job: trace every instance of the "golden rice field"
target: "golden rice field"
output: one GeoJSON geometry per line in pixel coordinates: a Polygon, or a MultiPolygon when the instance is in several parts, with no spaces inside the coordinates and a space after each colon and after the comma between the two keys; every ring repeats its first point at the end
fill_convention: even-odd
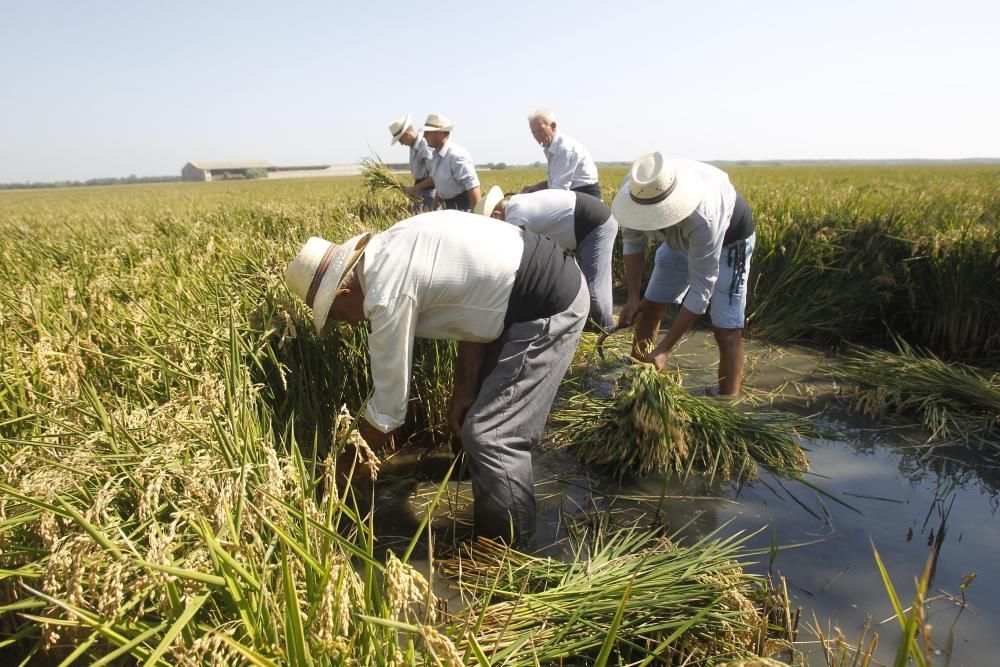
{"type": "MultiPolygon", "coordinates": [[[[380,230],[407,215],[403,197],[365,194],[359,177],[0,192],[0,541],[0,655],[2,664],[243,664],[266,665],[720,664],[776,651],[788,637],[788,624],[766,583],[738,566],[756,558],[739,536],[715,534],[693,545],[635,531],[584,534],[569,564],[483,545],[442,555],[441,567],[421,572],[408,563],[412,548],[396,554],[380,549],[361,498],[336,494],[331,457],[356,435],[351,426],[369,390],[363,331],[344,328],[317,340],[304,305],[292,299],[281,280],[284,267],[309,235],[341,240],[363,229],[380,230]],[[435,577],[461,590],[465,605],[447,608],[435,593],[435,577]]],[[[751,333],[771,339],[805,341],[833,349],[855,345],[894,350],[899,341],[951,363],[963,361],[995,385],[1000,354],[1000,167],[732,168],[732,178],[754,207],[759,237],[752,274],[751,333]]],[[[443,444],[452,348],[425,340],[417,347],[411,407],[403,438],[443,444]]],[[[483,185],[513,190],[540,179],[540,170],[482,173],[483,185]]],[[[606,200],[625,171],[603,172],[606,200]]]]}

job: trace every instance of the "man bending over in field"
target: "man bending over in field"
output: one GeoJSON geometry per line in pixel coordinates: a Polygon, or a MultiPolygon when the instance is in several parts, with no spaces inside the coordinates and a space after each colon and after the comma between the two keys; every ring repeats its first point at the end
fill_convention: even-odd
{"type": "Polygon", "coordinates": [[[590,195],[566,190],[547,189],[532,193],[515,195],[505,201],[499,187],[493,186],[474,211],[552,238],[565,250],[574,252],[585,278],[590,296],[590,316],[603,330],[613,327],[612,273],[612,253],[619,226],[607,206],[599,199],[590,195]]]}
{"type": "Polygon", "coordinates": [[[633,354],[663,368],[673,347],[711,305],[711,319],[720,353],[719,394],[736,395],[740,390],[744,356],[742,334],[745,318],[747,280],[755,239],[755,224],[747,201],[736,191],[725,172],[705,163],[683,160],[667,160],[658,152],[645,154],[635,161],[611,208],[623,231],[623,249],[628,295],[627,302],[620,314],[619,324],[637,323],[633,354]],[[640,301],[644,256],[650,239],[660,244],[644,298],[640,301]],[[658,346],[646,354],[671,303],[680,305],[678,315],[658,346]]]}
{"type": "Polygon", "coordinates": [[[535,506],[531,452],[538,443],[556,391],[571,360],[588,311],[589,301],[585,283],[575,260],[550,239],[503,223],[456,211],[436,211],[409,218],[373,237],[364,233],[339,246],[315,237],[308,240],[286,270],[286,284],[311,307],[315,326],[321,334],[329,321],[370,324],[368,341],[374,390],[359,431],[375,453],[384,451],[387,435],[404,422],[408,397],[414,337],[458,340],[458,356],[448,422],[461,439],[472,478],[476,533],[524,546],[535,530],[535,506]]]}

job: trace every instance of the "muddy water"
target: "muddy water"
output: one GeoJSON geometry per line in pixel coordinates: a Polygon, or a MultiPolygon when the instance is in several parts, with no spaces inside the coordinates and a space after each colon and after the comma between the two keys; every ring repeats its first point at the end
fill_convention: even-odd
{"type": "MultiPolygon", "coordinates": [[[[752,570],[786,578],[793,605],[801,607],[800,649],[815,656],[812,664],[823,664],[808,628],[815,616],[827,636],[839,628],[850,642],[856,639],[870,615],[880,639],[877,659],[890,663],[901,634],[875,563],[871,544],[875,544],[905,605],[935,543],[939,557],[931,587],[928,619],[939,665],[1000,665],[1000,470],[961,460],[960,452],[940,452],[926,458],[912,444],[923,435],[915,430],[891,429],[847,413],[834,395],[837,387],[813,374],[820,357],[807,349],[748,346],[747,393],[762,403],[817,416],[818,423],[831,439],[809,439],[804,443],[812,467],[806,485],[763,473],[758,480],[740,485],[692,479],[684,483],[656,477],[617,483],[600,470],[583,467],[565,452],[545,452],[534,459],[539,516],[536,546],[541,552],[558,553],[566,534],[566,520],[599,511],[622,523],[661,524],[689,539],[715,531],[755,533],[748,546],[764,550],[752,570]],[[962,602],[962,577],[975,573],[976,577],[962,602]]],[[[377,514],[383,544],[399,546],[408,541],[450,461],[443,455],[403,453],[386,469],[378,489],[377,514]]],[[[433,520],[435,540],[452,542],[466,534],[471,518],[471,490],[466,482],[451,482],[433,520]]],[[[713,384],[716,354],[711,335],[696,333],[681,345],[675,358],[689,384],[713,384]]]]}

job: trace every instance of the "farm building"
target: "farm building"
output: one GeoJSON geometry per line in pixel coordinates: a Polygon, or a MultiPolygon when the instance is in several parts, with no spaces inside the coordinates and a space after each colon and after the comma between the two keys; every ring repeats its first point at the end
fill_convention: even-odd
{"type": "Polygon", "coordinates": [[[181,171],[182,179],[186,181],[206,181],[266,177],[271,165],[268,161],[258,160],[252,161],[225,161],[221,162],[195,161],[186,163],[181,171]]]}
{"type": "Polygon", "coordinates": [[[181,171],[183,181],[211,181],[237,179],[260,178],[276,179],[359,174],[360,166],[356,164],[342,165],[330,165],[326,164],[291,166],[276,166],[267,161],[226,161],[222,162],[192,161],[185,164],[181,171]]]}

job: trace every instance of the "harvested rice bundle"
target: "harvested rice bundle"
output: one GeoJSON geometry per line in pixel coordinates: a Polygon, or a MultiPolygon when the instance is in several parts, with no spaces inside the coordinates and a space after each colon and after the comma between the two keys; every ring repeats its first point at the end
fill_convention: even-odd
{"type": "Polygon", "coordinates": [[[607,400],[584,394],[577,394],[569,399],[567,406],[555,415],[556,427],[552,439],[556,447],[572,449],[583,462],[612,465],[619,476],[630,473],[642,476],[655,472],[675,473],[685,477],[694,470],[705,471],[711,479],[753,479],[758,463],[795,477],[809,465],[798,442],[794,418],[776,414],[761,415],[738,411],[732,405],[707,397],[695,396],[673,379],[647,364],[633,364],[620,381],[621,392],[607,400]]]}
{"type": "Polygon", "coordinates": [[[763,586],[760,580],[742,570],[740,560],[748,555],[743,548],[747,536],[722,538],[714,533],[689,546],[679,545],[669,539],[632,529],[610,534],[589,549],[578,546],[573,563],[527,555],[483,539],[464,547],[460,554],[438,563],[444,574],[453,578],[473,603],[472,617],[478,624],[477,644],[493,650],[492,663],[514,665],[559,664],[568,658],[571,664],[593,664],[597,655],[618,655],[609,664],[657,658],[668,664],[681,664],[706,659],[734,659],[752,657],[767,643],[768,625],[762,612],[763,586]]]}
{"type": "Polygon", "coordinates": [[[930,432],[929,442],[959,441],[976,446],[989,457],[1000,458],[1000,380],[996,374],[990,379],[972,367],[943,361],[929,352],[918,352],[902,341],[897,341],[898,353],[882,350],[855,348],[851,357],[831,363],[830,368],[835,375],[854,385],[850,398],[851,406],[878,420],[886,416],[915,415],[930,432]]]}
{"type": "MultiPolygon", "coordinates": [[[[362,177],[365,187],[372,193],[377,193],[394,190],[405,194],[405,186],[378,157],[362,159],[362,177]]],[[[405,196],[415,199],[409,195],[405,196]]]]}

